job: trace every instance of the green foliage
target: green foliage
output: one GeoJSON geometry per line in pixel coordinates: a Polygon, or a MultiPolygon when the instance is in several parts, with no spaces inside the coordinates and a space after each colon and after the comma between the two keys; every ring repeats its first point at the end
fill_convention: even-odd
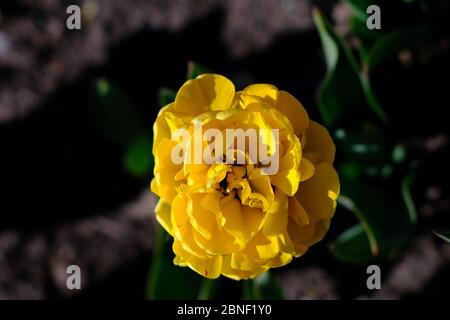
{"type": "Polygon", "coordinates": [[[354,214],[360,222],[360,229],[365,231],[366,237],[363,244],[354,244],[358,241],[361,241],[362,238],[359,232],[346,230],[331,246],[333,253],[339,258],[345,258],[345,261],[361,261],[368,262],[374,257],[390,257],[398,250],[413,233],[416,219],[412,220],[412,213],[409,213],[408,205],[414,205],[406,202],[402,195],[402,191],[408,196],[408,201],[411,199],[409,191],[406,187],[402,190],[401,187],[395,184],[391,185],[389,181],[380,185],[373,186],[364,179],[351,179],[342,172],[341,179],[342,196],[339,199],[339,204],[354,214]],[[345,249],[350,249],[350,252],[344,253],[345,249]],[[359,256],[354,255],[361,252],[359,256]],[[352,243],[352,246],[345,244],[352,243]],[[352,250],[353,245],[356,251],[352,250]]]}
{"type": "Polygon", "coordinates": [[[151,136],[144,136],[139,139],[135,141],[126,149],[124,157],[124,165],[128,172],[134,176],[139,177],[146,177],[152,171],[153,167],[152,145],[151,136]]]}
{"type": "Polygon", "coordinates": [[[202,74],[210,73],[210,72],[207,68],[192,61],[191,60],[188,64],[187,79],[194,79],[198,76],[202,74]]]}
{"type": "Polygon", "coordinates": [[[436,230],[438,231],[434,231],[434,233],[435,235],[449,243],[450,243],[450,230],[436,230]]]}
{"type": "MultiPolygon", "coordinates": [[[[334,256],[340,260],[345,261],[351,263],[365,263],[375,259],[372,253],[374,249],[369,242],[367,236],[367,232],[361,224],[357,224],[350,228],[345,231],[333,241],[330,245],[330,249],[334,256]]],[[[376,251],[378,248],[376,245],[376,251]]]]}
{"type": "Polygon", "coordinates": [[[365,120],[369,120],[373,111],[382,123],[386,123],[388,120],[386,114],[377,101],[370,87],[370,83],[359,69],[355,58],[345,42],[337,35],[321,13],[316,9],[313,13],[314,21],[318,30],[323,45],[325,58],[327,65],[327,72],[318,90],[317,99],[319,110],[326,125],[335,130],[342,127],[347,128],[353,126],[355,117],[365,120]]]}
{"type": "Polygon", "coordinates": [[[158,94],[158,102],[160,107],[166,106],[175,100],[176,92],[168,88],[163,88],[160,88],[158,94]]]}
{"type": "Polygon", "coordinates": [[[143,121],[141,116],[127,95],[122,90],[112,83],[105,79],[98,79],[94,86],[94,102],[92,108],[92,112],[94,124],[106,139],[119,146],[123,151],[123,162],[125,170],[131,175],[137,177],[147,177],[151,175],[153,167],[153,158],[151,152],[151,128],[143,121]]]}
{"type": "Polygon", "coordinates": [[[258,277],[254,279],[243,281],[243,299],[254,300],[268,299],[273,300],[282,300],[285,298],[280,286],[274,276],[272,272],[268,271],[258,277]]]}
{"type": "Polygon", "coordinates": [[[379,38],[370,49],[364,61],[368,71],[372,71],[380,66],[385,62],[390,59],[397,56],[398,53],[403,50],[415,48],[423,41],[425,35],[429,32],[427,28],[423,26],[406,28],[393,31],[379,38]]]}
{"type": "MultiPolygon", "coordinates": [[[[172,249],[172,238],[158,226],[154,229],[157,235],[151,269],[149,276],[146,295],[148,299],[198,299],[202,282],[202,277],[198,275],[188,268],[181,268],[173,264],[174,255],[172,249]]],[[[201,298],[210,298],[203,291],[201,298]]]]}
{"type": "Polygon", "coordinates": [[[198,299],[201,300],[207,300],[214,299],[220,283],[220,279],[213,279],[215,280],[205,278],[202,282],[199,293],[198,294],[198,299]]]}
{"type": "Polygon", "coordinates": [[[352,27],[355,34],[360,36],[361,44],[357,49],[359,53],[359,60],[354,54],[345,41],[340,37],[317,9],[313,13],[315,23],[322,43],[327,69],[325,77],[318,90],[317,101],[318,107],[325,123],[334,133],[337,149],[338,162],[337,167],[341,182],[341,196],[338,200],[340,206],[353,213],[358,220],[358,224],[345,231],[331,243],[330,248],[333,254],[340,260],[355,263],[365,263],[375,259],[389,258],[398,253],[416,231],[417,214],[411,193],[414,180],[414,159],[410,159],[406,146],[392,140],[392,136],[388,136],[391,124],[384,107],[371,86],[371,72],[398,55],[401,50],[414,48],[420,44],[428,32],[428,28],[423,26],[395,29],[384,32],[366,29],[365,22],[367,15],[365,11],[369,4],[377,4],[381,6],[383,1],[348,0],[353,12],[352,27]]]}
{"type": "Polygon", "coordinates": [[[95,95],[94,104],[92,110],[95,124],[105,137],[112,142],[124,147],[128,146],[147,134],[147,129],[135,107],[133,105],[129,97],[120,89],[117,86],[105,79],[99,79],[95,84],[95,95]]]}

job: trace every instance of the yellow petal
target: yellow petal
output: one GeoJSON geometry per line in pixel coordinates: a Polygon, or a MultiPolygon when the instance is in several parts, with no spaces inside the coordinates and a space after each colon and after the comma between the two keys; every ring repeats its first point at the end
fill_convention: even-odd
{"type": "Polygon", "coordinates": [[[309,217],[308,216],[305,210],[295,197],[289,197],[289,206],[288,208],[289,212],[289,216],[300,226],[304,226],[310,223],[309,217]]]}
{"type": "Polygon", "coordinates": [[[153,134],[154,138],[153,147],[153,153],[162,141],[163,138],[171,139],[172,131],[178,128],[186,127],[188,125],[192,118],[191,116],[177,112],[174,108],[174,104],[171,103],[161,109],[158,114],[157,118],[153,126],[153,134]]]}
{"type": "Polygon", "coordinates": [[[294,246],[295,251],[294,256],[298,257],[304,254],[307,250],[309,245],[313,244],[311,240],[313,238],[315,230],[315,224],[311,223],[303,227],[299,226],[293,219],[290,215],[288,225],[288,233],[294,246]]]}
{"type": "Polygon", "coordinates": [[[264,235],[269,236],[276,236],[284,233],[287,227],[288,213],[288,199],[286,195],[278,189],[276,189],[273,204],[266,214],[264,223],[263,230],[264,235]]]}
{"type": "Polygon", "coordinates": [[[235,89],[233,83],[225,77],[215,74],[205,74],[199,76],[195,79],[187,81],[180,89],[177,94],[175,99],[174,106],[175,110],[188,114],[197,115],[211,110],[214,111],[225,110],[231,107],[235,93],[235,89]]]}
{"type": "Polygon", "coordinates": [[[211,232],[214,236],[209,240],[205,238],[199,233],[194,230],[193,235],[195,241],[197,245],[209,255],[221,255],[230,254],[234,252],[238,251],[244,248],[245,243],[230,234],[224,229],[219,228],[216,226],[211,232]]]}
{"type": "Polygon", "coordinates": [[[297,192],[300,180],[300,174],[298,168],[292,168],[288,170],[279,171],[275,176],[271,176],[271,183],[275,186],[281,190],[287,195],[292,196],[297,192]]]}
{"type": "Polygon", "coordinates": [[[175,144],[167,138],[163,138],[161,143],[154,152],[155,158],[154,178],[151,184],[151,190],[162,199],[165,203],[171,203],[176,194],[176,188],[183,182],[180,180],[176,180],[177,173],[181,170],[182,166],[174,164],[171,160],[171,149],[175,144]]]}
{"type": "Polygon", "coordinates": [[[276,237],[266,237],[262,231],[255,235],[255,236],[247,245],[241,252],[246,255],[250,258],[257,261],[261,261],[271,259],[277,256],[280,252],[279,242],[276,237]]]}
{"type": "MultiPolygon", "coordinates": [[[[253,195],[258,194],[262,196],[263,208],[262,206],[263,211],[267,211],[272,205],[274,199],[274,195],[273,190],[269,176],[261,175],[257,178],[250,177],[250,185],[253,195]]],[[[261,170],[253,170],[252,173],[256,172],[261,170]]]]}
{"type": "Polygon", "coordinates": [[[259,98],[273,107],[275,107],[276,102],[278,95],[278,90],[275,86],[268,84],[254,84],[247,87],[243,90],[243,93],[248,95],[255,96],[259,98]]]}
{"type": "Polygon", "coordinates": [[[263,223],[264,215],[260,209],[241,205],[240,201],[233,199],[221,205],[222,216],[224,221],[223,226],[228,232],[242,241],[247,242],[259,231],[263,223]]]}
{"type": "Polygon", "coordinates": [[[191,194],[188,203],[187,212],[190,219],[190,222],[194,229],[202,235],[205,239],[210,240],[212,236],[211,231],[213,231],[215,227],[216,223],[216,217],[214,212],[206,209],[201,205],[201,201],[204,196],[203,194],[191,194]]]}
{"type": "Polygon", "coordinates": [[[242,206],[241,208],[244,225],[246,226],[251,237],[254,237],[261,229],[263,225],[264,219],[264,213],[260,210],[262,209],[247,207],[249,206],[242,206]]]}
{"type": "Polygon", "coordinates": [[[171,218],[173,233],[175,240],[178,240],[183,249],[193,255],[205,257],[206,253],[197,245],[193,236],[192,226],[189,222],[189,217],[187,213],[188,199],[185,194],[178,194],[174,199],[172,203],[171,218]]]}
{"type": "Polygon", "coordinates": [[[290,196],[294,195],[297,192],[300,180],[299,164],[301,157],[301,150],[300,145],[298,139],[292,144],[294,144],[282,158],[280,162],[279,171],[278,173],[270,177],[271,183],[275,186],[280,189],[286,194],[290,196]]]}
{"type": "Polygon", "coordinates": [[[286,230],[281,234],[276,237],[279,245],[280,251],[280,252],[288,254],[293,254],[295,253],[295,249],[287,230],[287,226],[286,225],[286,230]]]}
{"type": "Polygon", "coordinates": [[[309,119],[308,115],[306,111],[300,102],[294,97],[285,91],[282,90],[278,92],[278,98],[276,104],[276,108],[284,114],[291,121],[295,135],[300,136],[308,128],[309,124],[309,119]]]}
{"type": "Polygon", "coordinates": [[[263,267],[263,266],[253,270],[249,271],[245,271],[233,268],[231,265],[231,255],[228,255],[223,257],[222,264],[222,274],[225,276],[234,280],[242,280],[252,278],[254,278],[266,271],[269,268],[263,267]]]}
{"type": "Polygon", "coordinates": [[[244,223],[241,210],[241,205],[240,201],[236,199],[232,199],[231,201],[227,201],[226,203],[221,205],[221,210],[222,216],[224,221],[223,226],[229,233],[242,240],[247,240],[250,236],[247,231],[248,231],[244,223]]]}
{"type": "Polygon", "coordinates": [[[330,219],[334,213],[336,205],[336,200],[339,194],[339,179],[335,170],[329,163],[322,163],[316,167],[314,175],[309,179],[301,183],[299,190],[295,196],[311,218],[316,220],[321,219],[330,219]]]}
{"type": "Polygon", "coordinates": [[[271,268],[275,268],[280,267],[286,265],[291,262],[292,258],[292,255],[283,253],[280,253],[278,256],[272,259],[265,263],[265,265],[271,267],[271,268]]]}
{"type": "MultiPolygon", "coordinates": [[[[187,204],[187,199],[184,195],[178,194],[174,199],[172,203],[171,212],[171,223],[176,237],[178,233],[179,235],[179,230],[187,225],[189,221],[189,218],[186,212],[187,204]]],[[[177,237],[181,238],[181,234],[177,237]]]]}
{"type": "Polygon", "coordinates": [[[256,270],[260,268],[261,263],[257,263],[257,262],[248,258],[247,256],[240,253],[235,253],[231,254],[231,267],[234,269],[245,271],[250,271],[256,270]]]}
{"type": "Polygon", "coordinates": [[[304,181],[312,177],[314,173],[314,166],[309,160],[304,157],[303,157],[300,163],[300,168],[299,166],[300,174],[300,182],[304,181]]]}
{"type": "Polygon", "coordinates": [[[326,128],[319,124],[313,121],[310,121],[310,125],[306,133],[307,141],[305,146],[303,150],[303,156],[308,159],[315,164],[319,164],[324,162],[332,164],[334,160],[335,150],[335,146],[326,128]]]}
{"type": "Polygon", "coordinates": [[[182,246],[179,241],[174,241],[173,250],[177,256],[182,257],[182,260],[175,258],[173,263],[183,266],[187,265],[193,270],[205,277],[212,279],[218,278],[220,275],[222,267],[222,256],[216,256],[204,258],[199,258],[190,254],[184,250],[182,246]]]}
{"type": "Polygon", "coordinates": [[[155,212],[157,221],[161,224],[166,231],[173,236],[172,224],[171,219],[171,206],[163,201],[159,200],[155,208],[155,212]]]}

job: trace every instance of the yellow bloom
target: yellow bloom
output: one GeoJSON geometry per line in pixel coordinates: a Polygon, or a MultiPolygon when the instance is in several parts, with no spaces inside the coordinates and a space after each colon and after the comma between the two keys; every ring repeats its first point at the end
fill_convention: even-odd
{"type": "MultiPolygon", "coordinates": [[[[288,93],[268,84],[254,84],[236,93],[233,83],[222,75],[206,74],[186,82],[178,92],[174,102],[162,108],[154,125],[154,139],[153,152],[155,159],[154,177],[150,188],[160,199],[155,211],[157,220],[173,238],[174,263],[180,266],[187,266],[205,277],[216,278],[222,275],[236,280],[256,277],[270,268],[279,267],[304,254],[310,246],[321,240],[327,231],[336,206],[336,199],[339,193],[339,179],[332,165],[336,148],[326,129],[309,118],[301,103],[288,93]],[[278,130],[279,134],[276,140],[272,135],[263,135],[256,146],[259,151],[266,145],[267,156],[277,156],[279,161],[278,170],[273,174],[265,174],[268,164],[261,162],[261,158],[251,160],[249,144],[240,149],[236,137],[223,145],[226,161],[219,163],[191,162],[195,143],[195,124],[201,124],[202,130],[215,129],[224,134],[227,129],[257,129],[278,130]],[[177,129],[184,129],[190,133],[190,138],[181,142],[172,138],[177,129]],[[181,156],[185,161],[178,163],[173,161],[173,149],[180,144],[184,146],[181,156]],[[245,163],[237,163],[238,156],[245,159],[245,163]]],[[[201,152],[206,151],[209,141],[201,135],[201,152]]]]}

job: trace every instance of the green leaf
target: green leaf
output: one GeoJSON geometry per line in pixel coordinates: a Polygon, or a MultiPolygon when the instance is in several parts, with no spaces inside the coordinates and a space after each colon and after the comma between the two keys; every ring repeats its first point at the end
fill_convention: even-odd
{"type": "Polygon", "coordinates": [[[373,4],[377,4],[376,1],[372,0],[345,0],[345,1],[350,7],[354,16],[361,21],[364,21],[364,26],[368,16],[367,15],[366,11],[369,6],[373,4]]]}
{"type": "MultiPolygon", "coordinates": [[[[414,230],[414,224],[412,223],[411,214],[407,209],[408,204],[402,198],[401,187],[389,180],[376,179],[373,181],[369,181],[361,177],[354,178],[347,176],[344,171],[340,171],[341,188],[342,194],[338,200],[338,202],[355,215],[360,222],[362,228],[366,235],[369,251],[373,257],[388,257],[399,251],[410,238],[414,230]]],[[[340,246],[338,258],[344,256],[343,252],[347,247],[340,246]]],[[[355,258],[360,260],[367,259],[367,255],[362,255],[361,257],[355,258]]],[[[362,238],[358,235],[357,239],[362,238]]],[[[353,254],[349,251],[348,255],[353,254]]]]}
{"type": "Polygon", "coordinates": [[[381,107],[371,95],[367,84],[361,76],[359,67],[352,53],[345,42],[337,35],[318,9],[314,9],[313,14],[315,24],[319,32],[327,65],[327,72],[318,90],[317,95],[318,107],[326,125],[334,129],[353,126],[361,121],[369,121],[374,113],[382,123],[387,123],[387,118],[381,107]]]}
{"type": "Polygon", "coordinates": [[[394,31],[378,39],[368,52],[365,63],[368,73],[382,65],[385,61],[394,57],[402,50],[415,48],[421,44],[428,32],[428,29],[423,26],[412,28],[407,28],[394,31]]]}
{"type": "Polygon", "coordinates": [[[258,299],[254,293],[253,290],[253,285],[252,280],[243,280],[242,283],[242,287],[243,291],[242,298],[245,300],[254,300],[258,299]]]}
{"type": "Polygon", "coordinates": [[[210,73],[210,71],[206,68],[192,61],[188,61],[188,66],[187,79],[194,79],[198,76],[202,74],[210,73]]]}
{"type": "MultiPolygon", "coordinates": [[[[339,204],[348,210],[354,213],[357,218],[360,222],[359,226],[361,230],[365,232],[365,237],[366,241],[362,241],[369,244],[369,250],[365,250],[363,251],[371,253],[371,256],[376,256],[379,252],[379,246],[372,226],[367,217],[360,210],[353,201],[349,198],[345,196],[340,196],[338,199],[339,204]]],[[[360,232],[356,232],[355,230],[351,229],[341,235],[338,239],[340,239],[339,243],[347,243],[349,238],[354,239],[361,239],[360,232]]],[[[344,250],[341,246],[339,246],[340,253],[344,250]]],[[[362,242],[358,249],[361,250],[362,242]]],[[[367,249],[365,245],[364,244],[364,249],[367,249]]],[[[352,254],[350,251],[348,254],[352,254]]],[[[366,256],[363,258],[367,258],[366,256]]]]}
{"type": "Polygon", "coordinates": [[[187,267],[178,267],[173,264],[174,255],[172,249],[172,238],[161,228],[157,226],[157,231],[155,249],[147,286],[146,295],[148,299],[198,299],[203,278],[187,267]]]}
{"type": "Polygon", "coordinates": [[[407,149],[404,145],[400,144],[398,144],[393,148],[392,153],[392,160],[396,163],[401,164],[399,163],[404,163],[407,159],[407,149]]]}
{"type": "Polygon", "coordinates": [[[339,152],[339,157],[344,160],[340,169],[344,171],[344,175],[351,177],[351,179],[356,179],[363,176],[378,177],[385,179],[389,178],[392,174],[393,168],[391,161],[391,154],[385,134],[381,128],[369,123],[362,123],[359,127],[350,132],[344,129],[337,130],[334,135],[336,145],[339,152]]]}
{"type": "Polygon", "coordinates": [[[360,164],[383,165],[390,160],[390,155],[386,147],[387,141],[384,132],[378,127],[369,123],[362,123],[357,128],[352,131],[348,131],[344,129],[340,129],[335,132],[335,139],[339,152],[345,158],[360,164]]]}
{"type": "Polygon", "coordinates": [[[375,94],[372,88],[370,80],[365,70],[359,74],[361,83],[363,88],[363,89],[367,102],[374,112],[378,117],[384,124],[388,123],[388,118],[381,104],[375,94]]]}
{"type": "Polygon", "coordinates": [[[417,222],[417,211],[412,197],[411,192],[412,185],[414,181],[414,177],[413,174],[410,174],[404,178],[401,185],[402,196],[409,215],[410,220],[413,225],[417,222]]]}
{"type": "Polygon", "coordinates": [[[281,288],[279,284],[275,278],[269,270],[261,275],[254,279],[247,280],[243,281],[243,299],[252,300],[260,300],[264,299],[275,300],[281,300],[285,299],[284,295],[281,288]]]}
{"type": "Polygon", "coordinates": [[[358,224],[345,231],[333,241],[330,245],[330,249],[333,255],[340,260],[345,262],[352,263],[365,263],[370,261],[374,259],[374,257],[371,253],[371,249],[366,234],[366,232],[361,224],[358,224]]]}
{"type": "Polygon", "coordinates": [[[213,279],[215,280],[205,278],[202,282],[198,297],[199,300],[210,300],[214,299],[220,282],[220,279],[213,279]]]}
{"type": "Polygon", "coordinates": [[[359,41],[357,46],[358,52],[362,61],[365,61],[368,53],[368,48],[371,48],[372,46],[380,36],[380,32],[377,30],[371,30],[367,28],[365,20],[361,20],[354,15],[350,20],[350,27],[353,32],[357,37],[359,41]]]}
{"type": "Polygon", "coordinates": [[[103,134],[108,139],[112,142],[126,148],[142,137],[148,135],[148,129],[137,111],[125,93],[112,83],[105,79],[98,79],[95,84],[94,96],[92,110],[93,119],[96,126],[103,134]]]}
{"type": "Polygon", "coordinates": [[[150,140],[151,136],[144,136],[137,140],[128,147],[124,155],[124,164],[127,171],[132,175],[138,177],[146,177],[150,176],[153,168],[152,141],[150,140]]]}
{"type": "Polygon", "coordinates": [[[450,230],[437,230],[432,232],[434,233],[434,234],[445,241],[450,243],[450,230]]]}
{"type": "Polygon", "coordinates": [[[158,102],[160,107],[163,107],[171,103],[175,100],[176,94],[176,92],[171,89],[163,87],[164,88],[160,88],[158,92],[158,102]]]}

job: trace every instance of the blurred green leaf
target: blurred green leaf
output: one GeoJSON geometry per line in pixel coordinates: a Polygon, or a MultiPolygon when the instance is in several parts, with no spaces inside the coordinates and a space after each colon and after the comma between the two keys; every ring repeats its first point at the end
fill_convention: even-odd
{"type": "Polygon", "coordinates": [[[199,301],[200,300],[211,300],[215,298],[218,287],[220,282],[220,278],[218,279],[210,279],[204,278],[202,282],[198,296],[199,301]]]}
{"type": "Polygon", "coordinates": [[[412,173],[410,174],[404,178],[401,184],[401,188],[403,200],[407,209],[411,223],[414,224],[417,222],[417,211],[412,197],[411,192],[412,185],[414,181],[414,177],[412,173]]]}
{"type": "MultiPolygon", "coordinates": [[[[410,19],[415,19],[417,23],[417,12],[423,13],[426,6],[424,3],[437,2],[447,2],[440,0],[425,0],[421,1],[411,0],[345,0],[351,9],[353,16],[361,21],[365,23],[369,15],[367,12],[367,8],[371,5],[377,5],[381,10],[381,15],[382,27],[380,31],[386,29],[388,30],[401,28],[403,26],[410,24],[410,19]]],[[[422,18],[422,15],[418,16],[422,18]]]]}
{"type": "Polygon", "coordinates": [[[417,47],[423,40],[428,31],[424,26],[418,26],[420,27],[402,29],[394,31],[378,39],[368,52],[365,62],[367,72],[374,70],[387,60],[393,57],[396,57],[400,51],[417,47]]]}
{"type": "MultiPolygon", "coordinates": [[[[386,257],[391,255],[402,248],[414,231],[414,223],[412,223],[412,214],[408,209],[407,199],[403,198],[405,194],[403,190],[390,180],[386,180],[376,179],[371,182],[366,179],[359,177],[357,179],[347,176],[345,172],[340,170],[340,177],[342,194],[338,200],[340,204],[350,211],[353,212],[361,224],[361,228],[365,231],[369,250],[372,256],[386,257]]],[[[339,253],[337,257],[345,256],[344,250],[349,247],[345,246],[339,246],[339,253]]],[[[362,260],[367,258],[366,254],[354,259],[362,260]]],[[[361,235],[355,236],[351,239],[361,239],[361,235]]],[[[354,253],[348,252],[348,256],[354,253]]],[[[363,248],[362,243],[359,248],[363,248]]],[[[349,239],[348,236],[343,239],[349,239]]]]}
{"type": "Polygon", "coordinates": [[[357,35],[359,40],[363,42],[358,45],[363,45],[365,49],[371,47],[374,42],[379,38],[381,34],[377,31],[379,30],[374,30],[368,29],[366,23],[367,15],[364,16],[364,19],[360,19],[359,16],[356,15],[352,16],[349,23],[350,23],[350,27],[353,32],[357,35]]]}
{"type": "Polygon", "coordinates": [[[392,151],[392,160],[396,163],[403,163],[406,161],[407,157],[407,150],[405,146],[401,144],[399,144],[395,146],[392,151]]]}
{"type": "Polygon", "coordinates": [[[163,87],[164,88],[160,88],[158,92],[158,102],[160,107],[163,107],[171,103],[175,100],[176,94],[176,92],[171,89],[163,87]]]}
{"type": "Polygon", "coordinates": [[[362,86],[367,102],[374,112],[378,117],[384,124],[388,123],[388,118],[381,104],[375,94],[372,88],[370,80],[366,72],[362,71],[359,75],[362,86]]]}
{"type": "MultiPolygon", "coordinates": [[[[373,256],[377,255],[379,251],[379,246],[373,229],[371,224],[366,216],[359,209],[353,201],[349,198],[345,196],[340,196],[338,200],[339,204],[346,208],[348,210],[354,213],[357,218],[360,222],[359,227],[365,232],[365,236],[366,241],[361,241],[369,244],[369,253],[373,256]]],[[[348,233],[344,232],[338,239],[340,238],[339,244],[346,243],[350,237],[353,242],[357,239],[361,240],[361,236],[359,236],[359,232],[349,230],[348,233]]],[[[342,252],[346,249],[339,245],[339,251],[342,252]]],[[[362,242],[357,250],[361,250],[362,242]]],[[[355,257],[355,259],[360,259],[359,257],[355,257]]],[[[353,253],[349,252],[350,256],[353,253]]]]}
{"type": "Polygon", "coordinates": [[[434,233],[434,234],[445,241],[450,243],[450,230],[437,230],[432,232],[434,233]]]}
{"type": "Polygon", "coordinates": [[[393,165],[391,162],[391,154],[385,134],[379,127],[369,123],[363,123],[349,133],[344,129],[337,130],[334,135],[336,145],[339,153],[339,157],[344,161],[341,165],[341,169],[344,174],[352,179],[357,179],[362,176],[379,177],[385,179],[389,178],[392,174],[393,170],[393,165]]]}
{"type": "Polygon", "coordinates": [[[175,266],[173,262],[174,255],[172,249],[172,238],[161,228],[157,226],[157,231],[154,255],[152,260],[152,264],[148,281],[146,295],[148,299],[198,299],[203,278],[188,268],[175,266]]]}
{"type": "Polygon", "coordinates": [[[96,126],[103,134],[110,141],[126,148],[135,143],[135,141],[148,134],[148,130],[140,115],[132,104],[129,98],[115,85],[105,79],[98,79],[95,84],[95,96],[94,103],[92,107],[93,119],[96,126]]]}
{"type": "Polygon", "coordinates": [[[264,299],[275,300],[282,300],[285,298],[281,288],[279,284],[276,279],[270,271],[268,271],[254,279],[247,280],[243,281],[243,299],[252,300],[260,300],[264,299]]]}
{"type": "Polygon", "coordinates": [[[254,300],[258,299],[254,293],[253,291],[253,287],[252,280],[243,280],[242,283],[242,287],[243,291],[242,298],[245,300],[254,300]]]}
{"type": "Polygon", "coordinates": [[[387,141],[384,132],[378,127],[369,123],[362,123],[352,131],[348,131],[344,129],[337,130],[335,134],[335,140],[342,158],[343,157],[359,164],[383,165],[390,160],[390,154],[387,149],[387,141]]]}
{"type": "Polygon", "coordinates": [[[355,17],[362,21],[366,22],[367,16],[366,10],[370,5],[375,4],[379,5],[379,1],[373,0],[345,0],[346,3],[350,6],[355,17]]]}
{"type": "Polygon", "coordinates": [[[366,233],[361,223],[350,228],[345,231],[333,241],[330,245],[330,249],[333,255],[340,260],[345,262],[354,263],[365,263],[370,261],[375,257],[371,254],[371,250],[366,233]]]}
{"type": "Polygon", "coordinates": [[[152,171],[153,167],[152,142],[150,136],[144,136],[137,140],[130,145],[127,149],[124,155],[124,164],[127,171],[134,176],[139,177],[146,177],[150,175],[152,171]]]}
{"type": "MultiPolygon", "coordinates": [[[[375,29],[372,30],[367,27],[367,20],[369,15],[366,12],[368,6],[373,4],[380,5],[380,1],[368,0],[346,0],[347,4],[351,7],[352,15],[349,22],[352,33],[357,37],[358,41],[357,43],[358,50],[364,62],[367,54],[368,49],[370,49],[380,36],[382,36],[384,30],[383,26],[381,30],[375,29]]],[[[382,26],[385,19],[383,14],[385,6],[381,4],[382,11],[381,16],[382,26]]]]}
{"type": "Polygon", "coordinates": [[[202,74],[210,73],[210,71],[206,68],[192,61],[188,61],[188,66],[187,79],[194,79],[198,76],[202,74]]]}
{"type": "Polygon", "coordinates": [[[319,88],[317,97],[319,110],[327,126],[336,129],[342,127],[350,127],[355,125],[355,118],[357,122],[365,120],[370,120],[371,115],[370,110],[376,114],[382,123],[386,123],[387,119],[386,115],[372,95],[370,88],[360,74],[360,70],[352,53],[345,42],[337,35],[318,9],[314,9],[313,14],[315,24],[319,32],[327,65],[327,73],[319,88]]]}

